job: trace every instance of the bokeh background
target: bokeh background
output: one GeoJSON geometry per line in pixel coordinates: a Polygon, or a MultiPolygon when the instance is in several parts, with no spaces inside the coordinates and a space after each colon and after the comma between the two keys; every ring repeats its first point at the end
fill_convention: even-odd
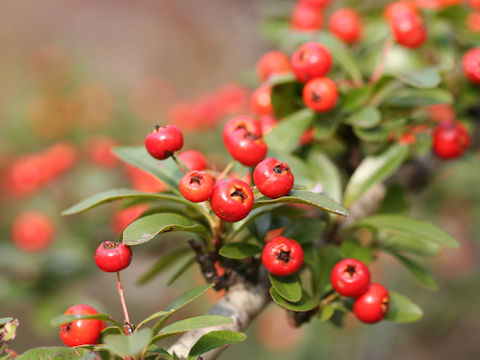
{"type": "MultiPolygon", "coordinates": [[[[255,61],[272,46],[260,36],[261,17],[291,8],[293,1],[244,0],[96,1],[45,0],[41,1],[3,0],[0,13],[0,170],[2,185],[0,195],[0,316],[12,316],[21,320],[18,336],[12,347],[20,352],[35,346],[61,344],[57,330],[49,325],[49,320],[73,304],[88,303],[121,319],[114,275],[98,271],[93,260],[94,250],[102,240],[116,239],[123,226],[145,209],[124,210],[122,203],[109,204],[82,215],[61,218],[60,212],[77,201],[102,190],[130,186],[147,191],[158,191],[163,185],[143,174],[119,163],[109,152],[111,145],[139,145],[155,123],[175,122],[186,131],[186,149],[202,150],[211,166],[221,168],[227,161],[216,126],[233,114],[246,113],[249,92],[253,83],[255,61]],[[32,253],[24,251],[13,243],[11,233],[13,222],[25,211],[41,211],[52,221],[54,230],[53,242],[43,251],[32,253]]],[[[480,329],[480,268],[478,264],[480,224],[479,155],[471,154],[465,158],[447,165],[433,175],[431,185],[412,195],[411,213],[431,219],[457,238],[462,245],[460,249],[446,251],[430,262],[440,288],[433,293],[419,287],[406,271],[384,254],[375,266],[374,278],[414,299],[425,311],[425,318],[415,325],[401,325],[385,322],[375,326],[361,325],[352,318],[343,330],[326,323],[315,322],[298,329],[290,327],[285,313],[272,305],[250,326],[248,342],[229,348],[224,359],[305,359],[322,358],[345,359],[480,359],[478,336],[480,329]]],[[[127,303],[134,321],[161,309],[182,292],[203,281],[195,268],[170,287],[165,285],[169,272],[140,287],[137,279],[155,262],[155,255],[176,244],[174,237],[158,244],[135,248],[133,264],[122,273],[127,303]]],[[[193,315],[206,311],[219,295],[212,293],[188,308],[186,313],[193,315]]]]}

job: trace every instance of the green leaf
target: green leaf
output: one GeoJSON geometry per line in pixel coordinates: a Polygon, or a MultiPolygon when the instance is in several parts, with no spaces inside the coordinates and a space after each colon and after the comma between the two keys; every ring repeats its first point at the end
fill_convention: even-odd
{"type": "Polygon", "coordinates": [[[110,350],[120,356],[133,356],[139,354],[144,348],[148,346],[153,333],[151,329],[147,328],[143,328],[129,335],[109,335],[104,338],[104,341],[110,350]]]}
{"type": "Polygon", "coordinates": [[[371,106],[367,106],[356,112],[345,119],[345,123],[361,128],[371,128],[376,126],[380,124],[381,118],[381,114],[379,110],[375,107],[371,106]]]}
{"type": "Polygon", "coordinates": [[[167,326],[162,329],[159,335],[174,334],[194,330],[198,328],[202,328],[221,325],[230,324],[234,321],[229,317],[225,316],[211,315],[203,315],[181,320],[180,320],[171,324],[167,326]]]}
{"type": "Polygon", "coordinates": [[[144,146],[139,146],[135,147],[129,146],[127,147],[115,147],[113,150],[114,154],[122,160],[134,166],[152,174],[161,180],[170,187],[171,191],[175,192],[179,195],[178,185],[180,180],[183,176],[183,174],[173,160],[169,158],[160,162],[149,155],[144,146]]]}
{"type": "Polygon", "coordinates": [[[194,222],[187,218],[178,214],[172,213],[158,213],[140,218],[133,222],[124,230],[123,237],[123,242],[129,246],[142,244],[151,240],[161,233],[176,231],[183,231],[195,233],[204,236],[206,235],[208,231],[204,226],[194,222]]]}
{"type": "Polygon", "coordinates": [[[308,218],[296,220],[284,230],[283,236],[294,239],[302,245],[310,243],[317,239],[322,235],[325,230],[326,225],[325,221],[321,220],[308,218]]]}
{"type": "Polygon", "coordinates": [[[371,262],[372,258],[372,253],[371,249],[362,246],[356,241],[352,239],[348,239],[343,241],[340,248],[340,253],[343,258],[352,258],[357,259],[367,264],[371,262]]]}
{"type": "Polygon", "coordinates": [[[290,192],[290,194],[276,199],[271,199],[264,197],[259,199],[254,202],[254,208],[272,204],[287,203],[294,203],[310,205],[332,213],[344,216],[348,216],[348,210],[341,206],[331,199],[324,195],[307,191],[299,190],[295,190],[290,192]]]}
{"type": "Polygon", "coordinates": [[[162,200],[185,204],[189,206],[197,206],[182,197],[163,193],[144,193],[129,189],[114,189],[96,194],[82,201],[63,211],[61,215],[71,215],[80,213],[106,203],[121,199],[150,200],[162,200]]]}
{"type": "Polygon", "coordinates": [[[60,315],[53,318],[52,318],[50,322],[51,326],[56,327],[60,326],[60,325],[69,323],[76,320],[90,319],[109,320],[110,320],[110,316],[106,314],[93,314],[95,315],[87,314],[69,314],[67,315],[60,315]]]}
{"type": "Polygon", "coordinates": [[[219,254],[227,258],[234,259],[244,259],[253,256],[262,252],[261,248],[255,245],[247,243],[240,243],[232,243],[225,245],[219,250],[219,254]]]}
{"type": "Polygon", "coordinates": [[[373,93],[373,86],[364,86],[366,87],[355,88],[349,89],[343,96],[341,106],[342,110],[350,112],[359,108],[363,107],[370,98],[373,93]]]}
{"type": "Polygon", "coordinates": [[[273,275],[269,273],[268,275],[272,285],[272,287],[278,295],[289,301],[294,303],[300,301],[302,297],[302,289],[300,281],[296,274],[281,277],[273,275]]]}
{"type": "Polygon", "coordinates": [[[192,289],[183,294],[183,295],[174,301],[167,307],[166,311],[176,311],[185,306],[205,293],[215,285],[213,284],[207,284],[205,285],[199,286],[192,289]]]}
{"type": "Polygon", "coordinates": [[[274,129],[265,135],[264,139],[267,144],[269,149],[274,151],[277,153],[289,153],[297,147],[300,139],[304,131],[310,127],[315,116],[315,112],[308,108],[304,108],[301,110],[297,111],[286,117],[276,125],[274,129]]]}
{"type": "Polygon", "coordinates": [[[390,301],[388,310],[384,319],[399,323],[409,323],[417,321],[422,318],[423,312],[421,308],[406,297],[396,292],[390,291],[390,301]]]}
{"type": "Polygon", "coordinates": [[[373,128],[369,128],[369,129],[357,127],[353,127],[353,131],[356,136],[360,139],[366,142],[381,142],[387,140],[391,131],[389,127],[383,126],[378,126],[373,128]]]}
{"type": "Polygon", "coordinates": [[[189,357],[196,357],[201,355],[211,350],[244,341],[248,337],[243,333],[223,330],[221,331],[213,331],[206,334],[201,337],[194,345],[190,350],[189,357]]]}
{"type": "Polygon", "coordinates": [[[336,308],[333,306],[329,304],[327,304],[325,305],[320,307],[317,316],[320,321],[327,321],[334,315],[336,308]]]}
{"type": "Polygon", "coordinates": [[[436,290],[438,286],[435,280],[425,267],[422,266],[411,259],[397,253],[392,254],[401,262],[420,284],[427,288],[431,290],[436,290]]]}
{"type": "Polygon", "coordinates": [[[442,248],[437,244],[426,241],[417,237],[405,235],[406,234],[393,234],[388,236],[380,238],[379,246],[380,246],[389,250],[406,252],[426,256],[435,256],[439,254],[442,248]]]}
{"type": "Polygon", "coordinates": [[[366,157],[360,164],[352,175],[348,183],[345,191],[344,204],[347,208],[351,206],[371,187],[383,181],[396,171],[401,165],[407,157],[409,152],[408,147],[400,144],[390,146],[385,152],[378,155],[370,156],[366,157]]]}
{"type": "Polygon", "coordinates": [[[137,284],[142,285],[148,282],[157,276],[170,267],[174,263],[182,258],[191,252],[191,249],[187,248],[181,248],[172,251],[162,256],[141,276],[137,282],[137,284]]]}
{"type": "Polygon", "coordinates": [[[385,231],[390,234],[405,235],[409,237],[414,237],[447,247],[458,248],[459,244],[452,236],[430,223],[403,215],[395,214],[387,214],[385,215],[376,215],[364,218],[356,222],[353,226],[360,227],[364,226],[385,231]]]}
{"type": "Polygon", "coordinates": [[[281,85],[286,84],[294,83],[298,82],[294,74],[290,72],[290,73],[283,74],[279,75],[271,75],[267,81],[267,83],[273,86],[281,85]]]}
{"type": "Polygon", "coordinates": [[[0,326],[13,320],[13,318],[11,317],[3,317],[5,318],[0,318],[0,326]]]}
{"type": "Polygon", "coordinates": [[[95,360],[95,354],[89,350],[85,349],[72,348],[60,347],[42,347],[29,350],[15,358],[17,360],[78,360],[95,360]]]}
{"type": "Polygon", "coordinates": [[[424,106],[428,105],[443,104],[453,104],[453,97],[451,93],[443,89],[401,89],[390,95],[385,97],[384,102],[385,104],[394,106],[403,107],[424,106]]]}
{"type": "Polygon", "coordinates": [[[167,286],[169,286],[188,270],[190,267],[196,263],[196,258],[195,254],[190,254],[187,258],[170,276],[167,282],[167,286]]]}
{"type": "Polygon", "coordinates": [[[396,78],[402,82],[413,87],[418,88],[427,89],[436,87],[440,84],[441,80],[440,76],[438,72],[435,68],[428,68],[423,70],[407,73],[393,73],[392,76],[396,78]]]}
{"type": "Polygon", "coordinates": [[[325,141],[333,137],[337,129],[340,124],[340,117],[327,113],[317,113],[314,125],[314,136],[315,140],[320,141],[325,141]]]}
{"type": "Polygon", "coordinates": [[[338,168],[332,160],[321,150],[315,147],[309,154],[307,158],[307,164],[315,181],[321,184],[325,193],[328,196],[338,203],[341,203],[342,197],[342,183],[340,173],[338,168]]]}
{"type": "Polygon", "coordinates": [[[336,263],[341,260],[339,249],[337,246],[330,245],[326,245],[321,248],[318,252],[319,260],[320,267],[318,271],[319,273],[318,285],[319,293],[322,297],[328,290],[330,286],[331,288],[330,279],[331,271],[336,263]]]}
{"type": "Polygon", "coordinates": [[[270,290],[270,294],[274,302],[279,306],[289,310],[300,312],[305,312],[313,309],[317,307],[318,303],[310,297],[307,293],[303,291],[301,298],[298,302],[293,303],[286,300],[272,287],[270,290]]]}
{"type": "Polygon", "coordinates": [[[160,311],[155,313],[154,313],[143,320],[138,324],[135,330],[137,330],[150,321],[158,318],[163,317],[168,314],[170,313],[165,311],[160,311]]]}
{"type": "Polygon", "coordinates": [[[382,202],[379,209],[378,213],[406,213],[408,209],[408,203],[406,198],[404,189],[400,185],[394,184],[389,186],[382,202]]]}

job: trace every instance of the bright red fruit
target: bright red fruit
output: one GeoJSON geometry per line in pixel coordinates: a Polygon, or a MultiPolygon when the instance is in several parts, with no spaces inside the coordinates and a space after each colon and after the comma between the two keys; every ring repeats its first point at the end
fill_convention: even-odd
{"type": "Polygon", "coordinates": [[[111,227],[115,234],[120,235],[125,229],[128,225],[138,218],[148,209],[148,205],[144,204],[140,204],[132,206],[120,210],[114,213],[111,222],[111,227]]]}
{"type": "Polygon", "coordinates": [[[480,84],[480,47],[476,47],[471,49],[465,53],[462,60],[462,64],[463,70],[465,74],[471,81],[475,83],[480,84]]]}
{"type": "Polygon", "coordinates": [[[54,227],[49,217],[41,213],[35,212],[24,212],[16,218],[12,226],[11,234],[14,244],[20,249],[24,251],[33,252],[41,251],[48,247],[52,241],[54,234],[54,227]]]}
{"type": "Polygon", "coordinates": [[[338,94],[336,84],[330,79],[325,77],[321,77],[310,80],[304,87],[303,90],[303,100],[306,105],[307,106],[317,112],[325,112],[331,110],[335,105],[337,100],[338,94]]]}
{"type": "Polygon", "coordinates": [[[336,292],[343,296],[356,297],[361,295],[367,290],[370,283],[370,273],[365,264],[358,260],[354,259],[344,259],[340,261],[333,267],[330,278],[332,286],[336,292]]]}
{"type": "Polygon", "coordinates": [[[444,159],[452,159],[461,156],[467,150],[471,143],[471,139],[468,131],[463,124],[457,121],[443,121],[436,126],[433,133],[433,150],[438,157],[444,159]]]}
{"type": "Polygon", "coordinates": [[[267,158],[258,164],[255,169],[253,175],[254,182],[260,192],[267,197],[274,199],[288,194],[292,188],[294,183],[294,177],[288,165],[273,158],[267,158]]]}
{"type": "Polygon", "coordinates": [[[273,108],[271,100],[271,96],[272,86],[265,84],[257,88],[252,94],[250,100],[250,105],[251,109],[255,114],[262,115],[267,115],[273,113],[273,108]]]}
{"type": "Polygon", "coordinates": [[[193,150],[189,150],[183,152],[178,155],[179,159],[185,164],[190,171],[197,170],[199,171],[207,168],[207,161],[204,155],[201,153],[197,151],[193,150]]]}
{"type": "Polygon", "coordinates": [[[180,150],[183,145],[183,135],[179,128],[173,125],[159,126],[157,125],[153,131],[146,137],[145,144],[147,150],[151,156],[159,160],[163,160],[169,157],[176,151],[180,150]]]}
{"type": "Polygon", "coordinates": [[[385,17],[390,23],[397,16],[405,14],[412,14],[419,15],[419,12],[417,6],[411,1],[406,0],[408,1],[398,1],[391,4],[387,6],[384,12],[385,17]]]}
{"type": "Polygon", "coordinates": [[[225,146],[233,158],[246,166],[254,166],[264,159],[268,149],[266,144],[262,138],[261,125],[255,120],[247,116],[238,116],[228,121],[225,125],[223,133],[223,138],[225,146]]]}
{"type": "Polygon", "coordinates": [[[324,7],[330,4],[331,0],[300,0],[300,3],[312,6],[323,7],[324,7]]]}
{"type": "Polygon", "coordinates": [[[182,195],[188,200],[194,202],[202,202],[210,199],[212,194],[215,181],[213,177],[209,173],[202,171],[191,171],[183,176],[179,184],[179,189],[182,195]]]}
{"type": "MultiPolygon", "coordinates": [[[[93,345],[97,344],[99,338],[102,330],[105,328],[105,324],[102,320],[94,319],[84,319],[80,320],[76,320],[60,326],[60,337],[64,344],[69,347],[73,347],[83,345],[93,345]]],[[[69,308],[65,313],[65,315],[71,315],[75,314],[82,315],[95,315],[99,313],[92,307],[87,305],[76,305],[69,308]]]]}
{"type": "Polygon", "coordinates": [[[334,34],[339,38],[348,44],[352,44],[357,42],[362,35],[362,25],[360,17],[356,11],[352,9],[348,8],[344,8],[335,12],[330,19],[329,25],[330,31],[334,34]]]}
{"type": "Polygon", "coordinates": [[[412,12],[407,12],[398,15],[394,15],[392,20],[390,23],[391,30],[397,42],[405,47],[414,48],[420,47],[425,41],[427,38],[427,32],[422,19],[420,16],[412,12]]]}
{"type": "Polygon", "coordinates": [[[265,81],[269,79],[273,75],[279,75],[287,73],[290,71],[290,61],[287,55],[280,51],[269,51],[262,56],[258,61],[256,65],[256,69],[258,77],[261,81],[265,81]]]}
{"type": "Polygon", "coordinates": [[[292,14],[291,25],[294,30],[301,31],[313,31],[317,30],[321,28],[323,24],[323,13],[322,9],[317,7],[306,4],[300,3],[293,10],[292,14]]]}
{"type": "Polygon", "coordinates": [[[475,32],[480,32],[480,11],[476,11],[468,15],[467,19],[466,20],[467,27],[470,31],[475,32]]]}
{"type": "Polygon", "coordinates": [[[214,187],[211,199],[211,206],[214,213],[221,219],[225,221],[234,222],[241,220],[249,214],[253,206],[253,193],[249,185],[242,181],[237,179],[229,179],[218,182],[214,187]]]}
{"type": "Polygon", "coordinates": [[[299,47],[292,55],[291,60],[291,67],[298,81],[305,83],[311,79],[324,76],[329,72],[332,65],[332,58],[329,50],[323,45],[317,42],[308,42],[299,47]]]}
{"type": "Polygon", "coordinates": [[[130,247],[120,242],[105,241],[100,244],[95,253],[95,262],[100,269],[105,272],[117,272],[122,270],[129,266],[132,258],[132,252],[130,247]]]}
{"type": "Polygon", "coordinates": [[[296,240],[287,238],[283,236],[277,236],[268,242],[264,247],[262,254],[262,262],[266,269],[272,274],[278,276],[287,276],[293,274],[300,268],[303,263],[304,254],[301,246],[296,240]]]}
{"type": "Polygon", "coordinates": [[[386,288],[379,284],[371,283],[368,288],[367,291],[355,299],[353,309],[354,313],[359,320],[365,323],[377,323],[383,319],[388,310],[390,298],[389,293],[386,288]]]}
{"type": "Polygon", "coordinates": [[[480,9],[480,0],[469,0],[469,2],[470,6],[476,9],[480,9]]]}

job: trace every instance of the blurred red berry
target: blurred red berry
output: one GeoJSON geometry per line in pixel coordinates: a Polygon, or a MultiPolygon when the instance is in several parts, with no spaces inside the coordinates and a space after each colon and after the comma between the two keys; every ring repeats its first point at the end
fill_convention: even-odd
{"type": "Polygon", "coordinates": [[[29,252],[38,252],[47,248],[52,242],[55,230],[51,219],[47,216],[38,212],[25,212],[21,214],[14,220],[11,231],[13,242],[19,249],[29,252]]]}
{"type": "Polygon", "coordinates": [[[356,11],[352,9],[348,8],[343,8],[335,12],[330,19],[329,26],[330,31],[334,34],[339,38],[348,44],[352,44],[357,42],[361,38],[362,34],[362,25],[360,17],[356,11]]]}
{"type": "Polygon", "coordinates": [[[204,155],[201,153],[197,151],[193,150],[189,150],[183,152],[178,155],[178,157],[186,166],[190,171],[197,170],[203,170],[207,168],[207,161],[204,155]]]}
{"type": "Polygon", "coordinates": [[[273,115],[261,115],[258,119],[259,122],[261,127],[261,131],[263,135],[265,135],[275,128],[277,121],[273,115]]]}
{"type": "Polygon", "coordinates": [[[251,96],[250,101],[251,110],[256,114],[261,115],[265,115],[272,114],[274,109],[273,108],[271,98],[272,86],[265,84],[259,87],[253,92],[251,96]]]}
{"type": "Polygon", "coordinates": [[[269,51],[263,55],[258,61],[256,65],[256,69],[258,77],[261,81],[265,81],[269,79],[273,75],[279,75],[287,73],[290,71],[290,61],[287,55],[280,51],[269,51]]]}
{"type": "Polygon", "coordinates": [[[476,83],[480,83],[480,47],[476,47],[471,49],[465,53],[462,60],[462,64],[463,70],[465,74],[472,82],[476,83]]]}
{"type": "Polygon", "coordinates": [[[312,6],[320,7],[320,8],[328,6],[330,4],[331,0],[300,0],[300,3],[312,6]]]}
{"type": "Polygon", "coordinates": [[[406,12],[399,15],[394,15],[390,23],[391,30],[393,35],[398,43],[406,47],[411,48],[415,48],[419,47],[424,43],[427,38],[427,32],[425,27],[423,21],[420,16],[412,12],[406,12]]]}
{"type": "Polygon", "coordinates": [[[318,30],[322,27],[323,23],[323,13],[322,9],[315,6],[308,5],[303,3],[299,3],[293,10],[292,15],[291,25],[294,30],[301,31],[313,31],[318,30]]]}
{"type": "Polygon", "coordinates": [[[146,192],[150,193],[166,191],[169,187],[167,185],[153,175],[126,163],[126,173],[130,181],[133,188],[138,191],[146,192]]]}
{"type": "Polygon", "coordinates": [[[391,4],[386,7],[384,13],[385,18],[391,23],[395,17],[400,16],[406,14],[412,14],[419,15],[419,11],[415,4],[411,1],[398,1],[391,4]]]}
{"type": "Polygon", "coordinates": [[[330,110],[335,106],[337,99],[338,95],[337,88],[335,84],[331,79],[324,77],[320,77],[311,80],[305,84],[303,91],[303,100],[305,105],[317,112],[326,112],[330,110]]]}
{"type": "Polygon", "coordinates": [[[291,60],[291,64],[292,70],[298,81],[305,83],[313,78],[325,76],[329,72],[332,65],[332,58],[329,50],[323,45],[317,42],[308,42],[299,47],[292,55],[291,60]]]}
{"type": "Polygon", "coordinates": [[[86,141],[85,147],[87,154],[88,158],[95,164],[101,167],[108,169],[114,168],[118,163],[118,158],[112,153],[112,148],[117,145],[117,142],[111,138],[106,136],[96,136],[91,138],[86,141]]]}
{"type": "Polygon", "coordinates": [[[476,11],[468,15],[466,22],[468,29],[473,32],[480,32],[480,11],[476,11]]]}
{"type": "Polygon", "coordinates": [[[450,159],[460,157],[469,148],[471,141],[470,136],[465,126],[461,123],[457,121],[445,121],[438,124],[433,133],[433,150],[438,157],[444,159],[450,159]]]}
{"type": "Polygon", "coordinates": [[[145,204],[140,204],[132,206],[117,211],[114,213],[111,222],[111,227],[115,234],[120,235],[125,229],[128,225],[138,218],[147,210],[149,206],[145,204]]]}

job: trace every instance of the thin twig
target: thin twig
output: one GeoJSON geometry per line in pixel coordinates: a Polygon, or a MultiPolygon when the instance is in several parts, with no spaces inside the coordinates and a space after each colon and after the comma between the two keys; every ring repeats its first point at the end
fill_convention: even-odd
{"type": "Polygon", "coordinates": [[[394,43],[394,41],[393,37],[389,36],[385,41],[383,47],[380,59],[372,75],[370,80],[370,84],[374,84],[375,83],[380,79],[383,74],[386,63],[387,56],[391,49],[394,43]]]}
{"type": "Polygon", "coordinates": [[[178,160],[174,154],[173,155],[173,152],[171,156],[174,161],[182,172],[183,174],[187,174],[188,172],[178,160]]]}

